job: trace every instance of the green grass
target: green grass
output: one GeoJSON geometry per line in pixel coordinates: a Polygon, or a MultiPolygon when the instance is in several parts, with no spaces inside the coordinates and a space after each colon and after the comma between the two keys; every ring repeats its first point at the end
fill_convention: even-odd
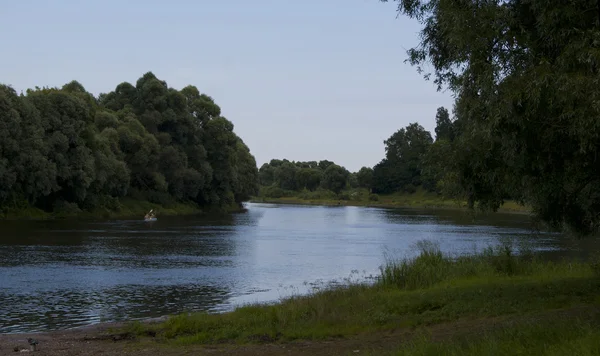
{"type": "Polygon", "coordinates": [[[545,262],[538,260],[531,254],[515,255],[511,246],[507,245],[488,249],[482,254],[466,257],[454,258],[440,253],[436,246],[422,243],[420,255],[413,259],[391,260],[382,268],[382,277],[374,284],[355,283],[322,290],[306,296],[294,296],[274,305],[256,305],[241,307],[230,313],[220,314],[197,313],[174,316],[159,324],[131,324],[130,329],[137,334],[151,333],[171,343],[183,345],[194,344],[249,343],[299,340],[320,340],[402,329],[411,330],[453,321],[515,316],[525,318],[546,311],[585,305],[600,305],[600,278],[592,263],[564,262],[545,262]]]}
{"type": "MultiPolygon", "coordinates": [[[[496,355],[538,355],[542,356],[563,355],[600,355],[600,330],[598,320],[582,320],[578,321],[553,319],[544,323],[524,323],[492,331],[485,332],[480,335],[459,336],[444,342],[436,342],[428,335],[424,334],[409,343],[395,352],[388,353],[390,355],[404,356],[447,355],[465,356],[496,355]]],[[[382,355],[378,352],[373,354],[382,355]]]]}
{"type": "MultiPolygon", "coordinates": [[[[357,206],[380,207],[395,208],[399,207],[420,208],[457,209],[467,209],[466,201],[461,201],[453,199],[448,199],[435,193],[428,192],[419,187],[415,193],[397,193],[386,195],[371,194],[365,189],[353,189],[343,192],[338,195],[330,191],[318,190],[314,192],[307,192],[280,191],[276,197],[270,196],[267,188],[262,187],[261,191],[257,197],[252,198],[251,202],[310,205],[334,205],[357,206]]],[[[518,204],[513,201],[507,201],[500,207],[499,211],[510,212],[530,212],[529,208],[518,204]]]]}

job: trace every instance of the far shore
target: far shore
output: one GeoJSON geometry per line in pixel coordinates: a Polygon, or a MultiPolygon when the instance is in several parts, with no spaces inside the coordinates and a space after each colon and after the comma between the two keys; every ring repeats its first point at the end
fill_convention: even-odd
{"type": "MultiPolygon", "coordinates": [[[[410,200],[410,194],[396,200],[392,197],[384,197],[379,201],[320,199],[302,199],[298,197],[283,197],[279,198],[253,197],[249,202],[254,203],[280,204],[295,205],[333,206],[350,206],[380,208],[387,208],[391,209],[398,208],[430,209],[435,210],[460,210],[465,211],[469,210],[466,203],[457,201],[438,198],[436,199],[420,199],[410,200]]],[[[531,212],[529,208],[518,204],[513,201],[508,201],[498,209],[498,212],[518,214],[530,214],[531,212]]]]}
{"type": "Polygon", "coordinates": [[[100,208],[89,211],[84,210],[66,211],[49,212],[33,207],[26,207],[9,209],[3,213],[0,211],[0,221],[5,220],[98,220],[121,219],[142,219],[151,209],[155,211],[158,219],[165,216],[192,216],[213,214],[232,213],[242,212],[246,210],[243,206],[236,205],[219,212],[204,209],[192,203],[188,203],[180,202],[164,205],[143,201],[125,198],[121,200],[119,206],[111,209],[107,208],[100,208]]]}

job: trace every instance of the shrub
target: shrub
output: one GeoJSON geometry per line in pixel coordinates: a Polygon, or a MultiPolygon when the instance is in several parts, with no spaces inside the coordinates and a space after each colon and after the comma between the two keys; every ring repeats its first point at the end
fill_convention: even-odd
{"type": "Polygon", "coordinates": [[[410,194],[411,194],[415,193],[417,189],[415,185],[411,184],[407,184],[404,188],[404,191],[410,194]]]}

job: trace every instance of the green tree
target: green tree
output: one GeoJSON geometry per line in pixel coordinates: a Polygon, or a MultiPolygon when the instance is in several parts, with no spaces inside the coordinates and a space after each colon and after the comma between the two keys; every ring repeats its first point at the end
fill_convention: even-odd
{"type": "Polygon", "coordinates": [[[302,189],[306,188],[310,191],[315,191],[319,186],[321,182],[323,177],[323,173],[321,170],[314,168],[302,168],[297,171],[296,177],[298,189],[302,189]]]}
{"type": "Polygon", "coordinates": [[[261,185],[266,186],[270,186],[274,184],[275,182],[275,168],[270,165],[269,163],[265,163],[260,167],[259,172],[259,181],[261,185]]]}
{"type": "Polygon", "coordinates": [[[344,168],[338,165],[334,164],[330,164],[324,172],[322,183],[324,188],[332,191],[337,194],[338,194],[346,187],[349,176],[350,173],[344,168]]]}
{"type": "Polygon", "coordinates": [[[331,165],[335,164],[334,162],[326,160],[322,160],[318,162],[318,168],[324,171],[331,165]]]}
{"type": "Polygon", "coordinates": [[[416,123],[412,123],[405,128],[400,129],[384,142],[386,146],[386,157],[373,168],[373,190],[377,193],[390,193],[402,190],[414,190],[414,187],[421,184],[421,160],[424,155],[433,141],[431,134],[420,125],[416,123]]]}
{"type": "Polygon", "coordinates": [[[435,127],[436,140],[446,140],[453,141],[455,136],[454,131],[453,124],[450,118],[448,110],[443,107],[437,108],[436,119],[436,129],[435,127]]]}
{"type": "Polygon", "coordinates": [[[286,160],[282,164],[276,168],[276,180],[278,184],[281,189],[290,190],[296,190],[298,186],[297,179],[296,175],[299,170],[296,165],[286,160]]]}
{"type": "Polygon", "coordinates": [[[373,169],[368,167],[362,167],[357,173],[357,177],[358,185],[363,188],[368,188],[369,190],[372,186],[373,182],[373,169]]]}
{"type": "Polygon", "coordinates": [[[597,82],[600,58],[598,36],[599,22],[597,2],[592,0],[571,2],[553,1],[540,3],[528,0],[488,1],[418,1],[399,1],[398,11],[422,23],[421,44],[409,51],[410,62],[422,68],[427,62],[433,65],[433,77],[440,88],[446,86],[456,93],[456,115],[462,126],[461,144],[462,156],[469,156],[469,163],[461,167],[458,178],[472,205],[478,204],[485,208],[497,209],[507,193],[532,206],[539,217],[557,227],[565,225],[580,233],[596,232],[600,224],[600,180],[596,172],[600,131],[600,107],[596,104],[600,97],[597,82]]]}

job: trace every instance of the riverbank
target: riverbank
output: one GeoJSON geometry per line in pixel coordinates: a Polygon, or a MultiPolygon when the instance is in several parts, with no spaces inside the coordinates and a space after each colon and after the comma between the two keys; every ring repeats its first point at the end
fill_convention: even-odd
{"type": "MultiPolygon", "coordinates": [[[[255,203],[288,204],[305,205],[340,206],[356,206],[386,208],[414,208],[437,209],[448,209],[467,210],[468,208],[466,201],[460,201],[452,199],[447,199],[434,193],[424,191],[420,189],[411,194],[405,193],[398,193],[387,195],[381,195],[369,194],[367,190],[356,190],[347,192],[340,194],[340,198],[336,198],[332,192],[329,194],[304,194],[289,196],[273,197],[269,197],[262,194],[249,200],[255,203]]],[[[530,209],[513,201],[506,201],[499,209],[500,212],[520,213],[529,213],[530,209]]]]}
{"type": "MultiPolygon", "coordinates": [[[[128,198],[122,198],[114,207],[108,208],[100,208],[89,211],[77,209],[71,210],[66,209],[54,212],[47,212],[34,207],[26,206],[17,208],[7,209],[4,213],[0,213],[0,220],[40,220],[63,219],[126,219],[130,218],[139,219],[152,209],[156,212],[158,217],[163,216],[173,216],[196,215],[207,213],[207,211],[192,203],[175,202],[164,205],[153,203],[147,201],[128,198]]],[[[233,206],[226,210],[227,213],[233,213],[245,210],[238,206],[233,206]]]]}
{"type": "MultiPolygon", "coordinates": [[[[600,349],[600,300],[597,293],[600,288],[600,264],[598,260],[587,263],[569,261],[559,262],[543,262],[527,251],[517,256],[510,245],[497,247],[475,256],[455,258],[441,254],[434,246],[423,243],[421,253],[416,259],[388,261],[376,283],[351,283],[325,288],[310,295],[291,297],[278,304],[245,306],[224,314],[193,313],[170,317],[166,321],[104,326],[61,332],[38,334],[41,355],[118,355],[122,354],[151,355],[218,354],[231,355],[295,355],[299,354],[330,355],[371,354],[375,355],[444,354],[478,355],[491,353],[541,355],[593,355],[600,349]]],[[[28,335],[5,335],[0,338],[3,352],[22,344],[28,335]]]]}

